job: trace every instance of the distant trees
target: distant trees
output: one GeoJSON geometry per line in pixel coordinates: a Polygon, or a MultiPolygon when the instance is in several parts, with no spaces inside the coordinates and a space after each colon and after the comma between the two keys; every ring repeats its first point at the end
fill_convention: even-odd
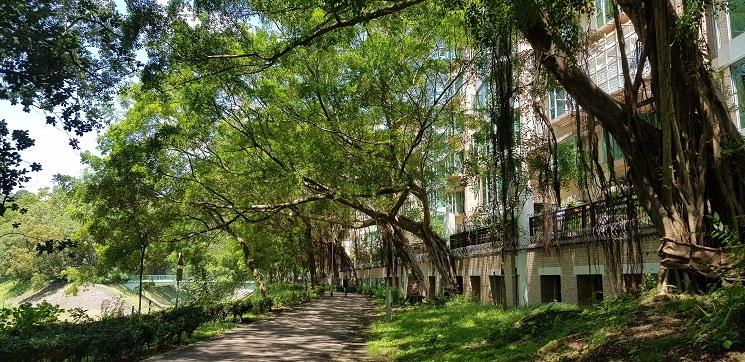
{"type": "Polygon", "coordinates": [[[76,211],[70,195],[60,186],[51,190],[43,189],[37,194],[25,192],[14,195],[20,208],[19,211],[8,211],[0,223],[0,279],[30,282],[37,287],[53,280],[63,280],[76,268],[90,266],[95,256],[94,250],[86,237],[79,234],[80,224],[73,216],[76,211]],[[25,212],[21,213],[22,208],[25,212]]]}

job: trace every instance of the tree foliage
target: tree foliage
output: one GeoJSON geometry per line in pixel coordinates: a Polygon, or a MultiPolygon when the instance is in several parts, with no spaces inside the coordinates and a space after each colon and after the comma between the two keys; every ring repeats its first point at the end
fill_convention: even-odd
{"type": "MultiPolygon", "coordinates": [[[[138,65],[133,52],[141,46],[146,35],[156,31],[159,17],[156,6],[145,1],[128,1],[127,17],[117,11],[113,1],[72,0],[63,2],[47,0],[10,0],[0,3],[0,100],[7,101],[12,105],[20,105],[25,113],[34,108],[45,112],[47,124],[56,125],[73,135],[69,144],[74,148],[78,147],[77,137],[102,126],[114,117],[113,102],[120,80],[134,71],[138,65]]],[[[29,179],[28,170],[21,165],[19,152],[35,144],[26,131],[8,129],[3,121],[0,133],[4,145],[0,155],[3,166],[0,170],[0,187],[3,197],[0,207],[0,216],[5,212],[6,201],[13,207],[11,193],[29,179]]],[[[41,166],[34,162],[30,167],[32,171],[38,171],[41,166]]]]}

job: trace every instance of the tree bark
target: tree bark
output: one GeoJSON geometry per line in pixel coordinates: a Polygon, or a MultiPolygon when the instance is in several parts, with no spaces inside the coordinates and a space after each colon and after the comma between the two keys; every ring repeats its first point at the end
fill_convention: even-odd
{"type": "Polygon", "coordinates": [[[302,217],[305,227],[304,234],[306,253],[306,257],[310,276],[310,280],[311,286],[315,286],[317,284],[316,265],[315,255],[314,251],[315,247],[313,238],[312,237],[312,225],[310,219],[306,216],[302,217]]]}
{"type": "Polygon", "coordinates": [[[408,282],[413,285],[410,296],[417,296],[423,298],[427,297],[424,285],[426,279],[419,265],[417,258],[401,228],[395,225],[389,224],[385,224],[381,226],[383,238],[388,238],[395,251],[394,255],[398,255],[406,266],[410,269],[413,279],[408,282]]]}
{"type": "Polygon", "coordinates": [[[346,196],[338,194],[326,186],[314,180],[305,179],[305,185],[313,191],[326,193],[326,198],[359,211],[371,218],[377,220],[381,223],[395,225],[421,239],[427,248],[430,261],[442,278],[444,291],[454,293],[458,291],[455,276],[455,260],[446,242],[433,231],[431,225],[431,216],[425,190],[420,186],[413,184],[409,186],[412,190],[412,194],[416,196],[422,203],[423,221],[415,221],[403,215],[382,212],[346,196]]]}
{"type": "Polygon", "coordinates": [[[251,252],[247,242],[230,227],[231,226],[227,226],[223,229],[227,232],[237,240],[242,250],[245,264],[248,269],[251,270],[262,298],[265,299],[268,297],[266,284],[265,279],[261,272],[255,265],[251,256],[251,252]]]}
{"type": "Polygon", "coordinates": [[[142,301],[143,291],[143,285],[144,265],[144,261],[147,244],[143,243],[141,246],[140,258],[139,275],[138,301],[138,314],[141,314],[142,301]]]}

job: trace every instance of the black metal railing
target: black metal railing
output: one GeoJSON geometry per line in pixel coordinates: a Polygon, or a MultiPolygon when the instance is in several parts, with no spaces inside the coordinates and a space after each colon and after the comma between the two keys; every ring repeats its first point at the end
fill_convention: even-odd
{"type": "Polygon", "coordinates": [[[655,232],[651,220],[635,198],[626,196],[606,201],[602,201],[559,210],[552,213],[552,219],[546,224],[545,213],[530,217],[530,236],[532,240],[554,236],[557,241],[588,238],[607,239],[620,239],[638,235],[645,235],[655,232]]]}
{"type": "Polygon", "coordinates": [[[454,249],[477,245],[488,244],[493,244],[502,247],[513,247],[517,237],[514,233],[518,231],[516,228],[511,227],[503,228],[501,224],[487,226],[481,225],[470,225],[466,224],[461,226],[461,231],[450,235],[450,248],[454,249]]]}
{"type": "Polygon", "coordinates": [[[491,228],[487,226],[475,225],[456,225],[456,233],[451,235],[450,236],[450,248],[453,249],[494,242],[491,228]]]}

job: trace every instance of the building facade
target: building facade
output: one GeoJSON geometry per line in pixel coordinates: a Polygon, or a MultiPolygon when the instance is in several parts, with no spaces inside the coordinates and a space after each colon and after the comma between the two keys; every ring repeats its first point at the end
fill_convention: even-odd
{"type": "MultiPolygon", "coordinates": [[[[510,307],[553,302],[588,304],[638,288],[648,276],[659,273],[658,238],[650,220],[632,196],[623,196],[610,200],[595,199],[575,183],[564,185],[561,194],[563,208],[555,209],[547,208],[548,198],[527,191],[524,196],[524,203],[517,221],[519,233],[517,245],[504,249],[495,246],[490,229],[472,222],[474,215],[482,211],[488,200],[488,181],[466,179],[463,169],[465,155],[477,146],[473,139],[473,131],[464,130],[460,149],[453,154],[450,180],[453,187],[447,198],[445,222],[451,250],[456,257],[456,272],[459,290],[478,300],[510,307]]],[[[745,134],[745,0],[734,0],[729,8],[712,8],[701,25],[705,32],[712,67],[721,79],[723,89],[730,98],[733,119],[745,134]]],[[[611,95],[623,97],[623,78],[616,29],[612,15],[612,1],[595,0],[595,15],[585,20],[584,26],[597,34],[598,40],[584,60],[587,74],[598,86],[611,95]]],[[[614,176],[622,182],[627,172],[623,154],[613,140],[598,126],[593,129],[580,129],[576,124],[582,116],[562,89],[550,89],[544,98],[543,105],[557,143],[575,144],[578,138],[591,139],[589,132],[594,133],[607,176],[612,166],[614,176]]],[[[388,271],[383,265],[365,264],[358,269],[357,276],[364,283],[387,283],[406,292],[409,277],[403,265],[388,271]]],[[[462,103],[468,109],[475,109],[484,99],[484,86],[476,76],[462,83],[462,103]]],[[[639,58],[637,37],[628,18],[622,14],[621,22],[631,72],[636,70],[639,58]]],[[[439,294],[442,288],[440,277],[427,261],[427,255],[420,255],[421,266],[426,276],[429,295],[439,294]]],[[[651,90],[642,89],[640,98],[651,97],[651,90]]],[[[522,119],[520,127],[529,127],[534,123],[522,119]]],[[[648,65],[641,70],[646,80],[650,70],[648,65]]],[[[529,107],[525,103],[516,107],[529,107]]]]}

